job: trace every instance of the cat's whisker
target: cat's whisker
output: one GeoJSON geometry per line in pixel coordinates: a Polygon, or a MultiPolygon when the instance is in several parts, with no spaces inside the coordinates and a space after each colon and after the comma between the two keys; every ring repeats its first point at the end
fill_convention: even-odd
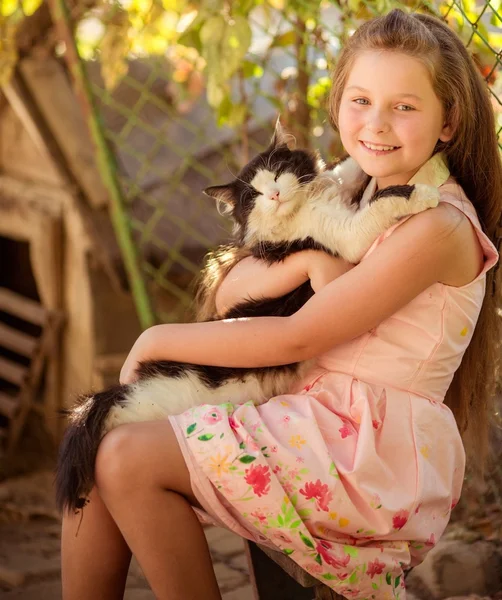
{"type": "Polygon", "coordinates": [[[234,174],[228,164],[226,165],[227,169],[234,178],[235,180],[240,182],[247,186],[249,186],[249,182],[247,182],[236,175],[234,174]]]}

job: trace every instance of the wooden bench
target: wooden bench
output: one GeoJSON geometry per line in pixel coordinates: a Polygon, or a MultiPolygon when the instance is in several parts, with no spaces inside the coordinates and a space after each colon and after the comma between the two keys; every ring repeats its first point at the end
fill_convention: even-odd
{"type": "Polygon", "coordinates": [[[3,437],[7,438],[5,446],[8,454],[14,450],[27,416],[32,409],[40,412],[46,421],[56,418],[53,408],[36,401],[43,373],[43,368],[47,358],[57,345],[57,336],[62,320],[60,315],[47,310],[39,303],[0,286],[0,312],[12,317],[0,321],[0,347],[8,352],[0,356],[0,381],[4,382],[0,391],[0,415],[7,419],[8,427],[2,429],[3,437]],[[22,323],[28,324],[23,328],[22,323]],[[31,333],[26,333],[27,328],[31,333]]]}
{"type": "Polygon", "coordinates": [[[245,542],[246,553],[248,560],[251,582],[253,587],[256,600],[345,600],[343,596],[337,594],[327,586],[306,572],[291,559],[281,552],[272,550],[267,547],[251,542],[245,542]]]}

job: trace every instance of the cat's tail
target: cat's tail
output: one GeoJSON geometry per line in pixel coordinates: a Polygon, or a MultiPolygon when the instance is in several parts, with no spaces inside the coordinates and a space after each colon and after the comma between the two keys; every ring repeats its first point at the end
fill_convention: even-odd
{"type": "Polygon", "coordinates": [[[115,386],[102,392],[92,395],[81,396],[74,407],[64,412],[69,417],[69,423],[60,446],[56,470],[55,482],[57,507],[62,512],[74,512],[85,505],[85,498],[91,490],[94,484],[94,478],[95,460],[99,444],[105,432],[105,423],[111,409],[124,400],[127,386],[115,386]]]}

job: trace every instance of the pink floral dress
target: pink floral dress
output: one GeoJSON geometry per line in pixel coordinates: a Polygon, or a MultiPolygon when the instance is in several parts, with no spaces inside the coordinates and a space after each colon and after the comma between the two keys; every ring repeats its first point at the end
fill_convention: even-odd
{"type": "MultiPolygon", "coordinates": [[[[372,599],[405,598],[403,568],[419,564],[441,536],[461,492],[464,470],[464,451],[453,415],[442,401],[473,334],[485,292],[485,274],[497,261],[497,251],[482,231],[473,207],[450,175],[440,153],[428,161],[411,181],[440,186],[441,201],[451,203],[469,218],[476,231],[485,256],[484,268],[470,284],[455,288],[437,282],[380,325],[357,338],[336,347],[319,358],[318,367],[298,391],[273,398],[258,408],[250,401],[236,408],[231,403],[217,406],[203,405],[170,419],[191,474],[193,491],[206,512],[201,517],[247,538],[280,550],[324,583],[346,598],[372,599]]],[[[382,235],[367,252],[367,256],[406,219],[402,220],[382,235]]],[[[375,181],[369,184],[363,203],[371,196],[375,181]]]]}

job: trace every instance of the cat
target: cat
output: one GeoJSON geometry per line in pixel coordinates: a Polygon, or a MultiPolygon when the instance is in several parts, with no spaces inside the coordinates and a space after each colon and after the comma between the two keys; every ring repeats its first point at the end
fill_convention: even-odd
{"type": "MultiPolygon", "coordinates": [[[[257,316],[288,316],[294,314],[314,293],[308,281],[282,298],[244,300],[221,316],[216,315],[214,297],[219,281],[243,256],[251,255],[271,263],[281,261],[293,253],[308,249],[322,250],[353,263],[359,262],[376,238],[400,218],[437,206],[439,199],[438,188],[418,184],[388,187],[377,192],[364,207],[357,202],[369,179],[352,159],[348,158],[328,170],[317,153],[288,147],[288,138],[278,123],[269,147],[245,166],[231,184],[208,187],[204,192],[218,203],[221,212],[228,214],[234,222],[233,242],[212,256],[203,273],[200,296],[202,300],[199,319],[230,318],[257,316]]],[[[74,407],[68,410],[69,422],[60,449],[56,474],[56,500],[60,510],[75,510],[82,507],[94,481],[94,464],[98,445],[105,433],[123,423],[165,419],[168,415],[179,414],[198,404],[242,403],[251,400],[260,404],[279,394],[288,392],[312,367],[313,361],[264,368],[231,368],[186,364],[173,361],[152,361],[140,363],[135,383],[117,386],[96,394],[82,396],[74,407]]]]}

